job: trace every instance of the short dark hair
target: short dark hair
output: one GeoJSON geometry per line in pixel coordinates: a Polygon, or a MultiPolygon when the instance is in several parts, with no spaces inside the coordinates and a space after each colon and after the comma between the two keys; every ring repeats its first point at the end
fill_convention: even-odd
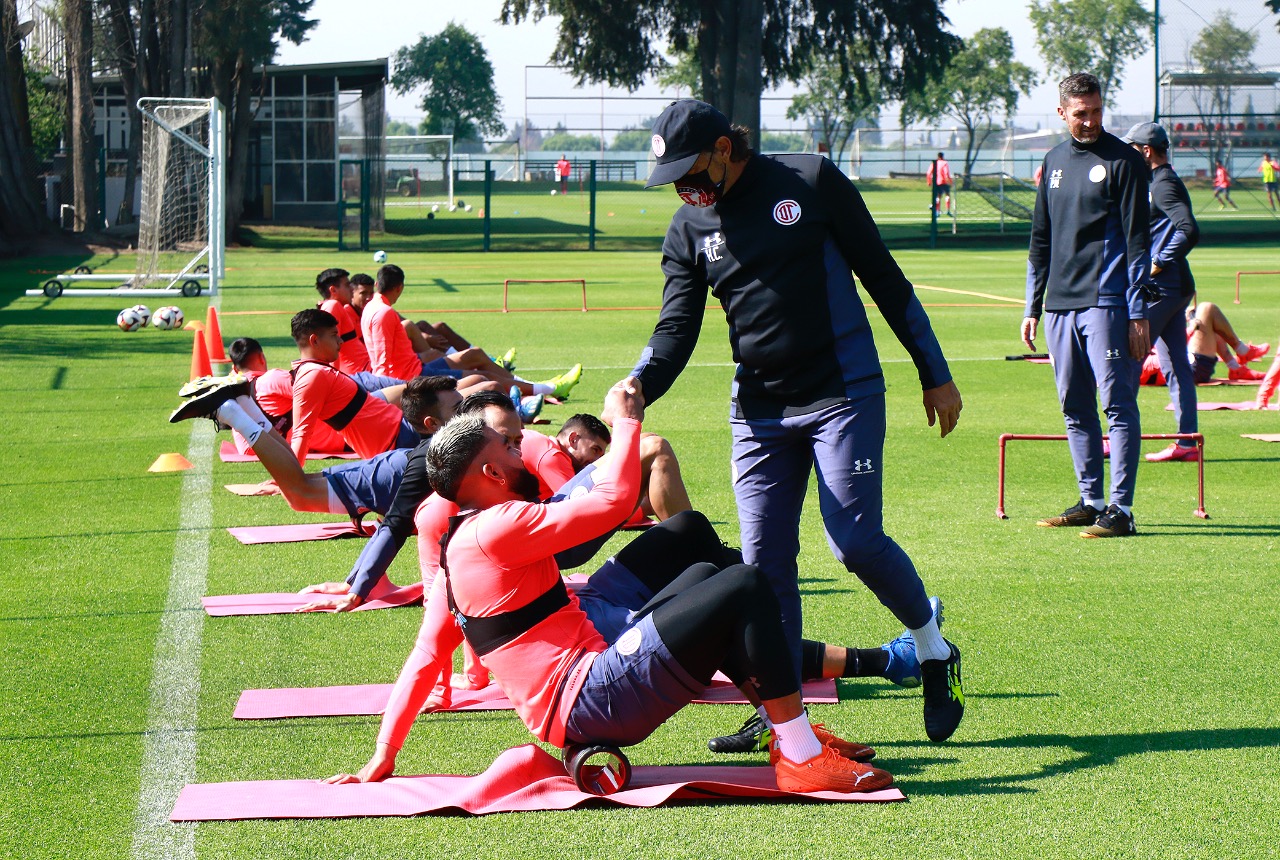
{"type": "Polygon", "coordinates": [[[427,416],[441,418],[432,412],[439,404],[439,392],[457,390],[457,380],[449,376],[428,375],[415,377],[406,384],[401,401],[401,408],[405,418],[415,430],[420,430],[427,416]]]}
{"type": "Polygon", "coordinates": [[[1070,98],[1102,93],[1099,80],[1095,75],[1085,72],[1070,74],[1059,83],[1059,94],[1060,104],[1066,104],[1070,98]]]}
{"type": "Polygon", "coordinates": [[[937,158],[940,159],[944,159],[944,153],[940,151],[940,152],[937,153],[937,158]]]}
{"type": "Polygon", "coordinates": [[[375,290],[379,293],[401,286],[405,283],[405,274],[399,266],[394,264],[385,264],[378,270],[375,282],[375,290]]]}
{"type": "Polygon", "coordinates": [[[354,286],[374,286],[375,282],[373,278],[366,273],[357,273],[349,276],[349,282],[354,286]]]}
{"type": "Polygon", "coordinates": [[[751,138],[751,131],[742,125],[733,124],[730,128],[729,138],[732,144],[730,160],[736,162],[745,161],[756,153],[750,144],[751,138]]]}
{"type": "Polygon", "coordinates": [[[249,359],[258,354],[263,354],[263,349],[259,341],[250,337],[242,337],[233,341],[229,346],[228,353],[234,368],[238,370],[244,367],[249,359]]]}
{"type": "Polygon", "coordinates": [[[323,271],[317,275],[315,285],[318,292],[323,300],[327,300],[330,296],[329,290],[331,286],[335,286],[344,278],[348,278],[349,274],[347,270],[340,268],[330,268],[323,271]]]}
{"type": "Polygon", "coordinates": [[[516,413],[517,409],[511,398],[502,392],[494,391],[479,391],[467,395],[459,406],[458,415],[482,415],[484,410],[490,406],[498,408],[505,412],[516,413]]]}
{"type": "Polygon", "coordinates": [[[557,435],[562,436],[570,432],[586,433],[602,440],[608,445],[611,441],[611,435],[607,426],[596,416],[586,413],[578,413],[566,420],[559,431],[557,435]]]}
{"type": "Polygon", "coordinates": [[[461,483],[472,463],[490,441],[487,433],[489,429],[479,415],[459,415],[433,436],[426,455],[427,476],[432,489],[443,498],[456,502],[461,483]]]}
{"type": "Polygon", "coordinates": [[[334,316],[318,308],[309,308],[296,313],[291,320],[291,335],[299,347],[306,345],[310,336],[314,334],[318,334],[330,328],[337,328],[338,322],[334,316]]]}

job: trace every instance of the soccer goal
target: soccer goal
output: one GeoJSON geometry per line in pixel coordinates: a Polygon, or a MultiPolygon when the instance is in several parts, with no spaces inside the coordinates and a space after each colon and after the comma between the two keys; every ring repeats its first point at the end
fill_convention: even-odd
{"type": "Polygon", "coordinates": [[[176,293],[193,298],[207,289],[214,296],[225,273],[225,116],[218,99],[179,99],[143,98],[136,105],[142,116],[141,186],[138,249],[134,273],[96,273],[84,266],[48,280],[41,290],[28,290],[26,294],[53,297],[64,295],[172,296],[176,293]],[[119,286],[105,289],[66,289],[67,284],[80,282],[111,282],[119,286]]]}
{"type": "Polygon", "coordinates": [[[385,156],[386,182],[386,204],[388,208],[427,207],[435,206],[449,208],[455,206],[452,135],[418,135],[414,136],[387,136],[385,156]]]}

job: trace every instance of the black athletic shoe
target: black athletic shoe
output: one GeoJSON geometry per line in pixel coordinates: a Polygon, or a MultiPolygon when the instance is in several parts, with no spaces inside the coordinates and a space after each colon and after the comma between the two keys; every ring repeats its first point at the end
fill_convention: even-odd
{"type": "Polygon", "coordinates": [[[961,658],[958,647],[947,641],[952,653],[948,660],[925,660],[920,663],[924,700],[924,720],[927,737],[934,742],[943,742],[952,735],[961,721],[964,711],[964,698],[961,669],[961,658]]]}
{"type": "Polygon", "coordinates": [[[768,749],[772,736],[772,732],[757,713],[750,717],[737,732],[729,735],[712,738],[708,742],[709,750],[715,753],[741,753],[768,749]]]}
{"type": "Polygon", "coordinates": [[[213,418],[216,411],[222,404],[241,395],[250,394],[250,382],[243,379],[237,380],[213,387],[191,397],[174,411],[169,418],[170,423],[176,423],[183,420],[199,417],[208,417],[213,418]]]}
{"type": "Polygon", "coordinates": [[[1100,510],[1085,505],[1082,498],[1077,504],[1066,510],[1063,514],[1038,521],[1037,525],[1043,527],[1069,527],[1092,526],[1105,511],[1100,510]]]}
{"type": "Polygon", "coordinates": [[[1133,517],[1124,513],[1118,506],[1113,504],[1097,518],[1095,524],[1081,531],[1080,536],[1086,538],[1103,538],[1131,536],[1136,534],[1136,527],[1133,517]]]}

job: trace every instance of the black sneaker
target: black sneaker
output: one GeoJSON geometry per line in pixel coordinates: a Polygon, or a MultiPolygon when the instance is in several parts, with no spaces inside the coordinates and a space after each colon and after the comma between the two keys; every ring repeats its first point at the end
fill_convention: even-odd
{"type": "Polygon", "coordinates": [[[768,749],[773,733],[758,714],[754,715],[746,721],[735,734],[711,738],[708,742],[708,748],[715,753],[741,753],[768,749]]]}
{"type": "Polygon", "coordinates": [[[191,418],[202,417],[214,418],[215,411],[225,402],[250,393],[250,381],[239,379],[213,387],[191,397],[174,411],[169,418],[170,424],[191,418]]]}
{"type": "Polygon", "coordinates": [[[1082,498],[1077,504],[1069,508],[1060,515],[1039,520],[1036,525],[1043,527],[1069,527],[1092,526],[1105,511],[1097,509],[1085,505],[1082,498]]]}
{"type": "Polygon", "coordinates": [[[927,737],[934,742],[943,742],[952,735],[961,721],[964,711],[964,696],[962,682],[960,652],[955,645],[947,641],[952,653],[948,660],[925,660],[920,663],[924,700],[924,720],[927,737]]]}
{"type": "Polygon", "coordinates": [[[1086,538],[1099,538],[1122,537],[1136,535],[1136,527],[1133,517],[1124,513],[1118,506],[1113,504],[1097,518],[1095,524],[1081,531],[1080,536],[1086,538]]]}

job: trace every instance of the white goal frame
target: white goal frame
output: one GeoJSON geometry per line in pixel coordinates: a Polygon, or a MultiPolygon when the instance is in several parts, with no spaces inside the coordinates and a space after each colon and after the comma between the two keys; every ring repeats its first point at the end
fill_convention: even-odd
{"type": "Polygon", "coordinates": [[[424,161],[439,161],[434,156],[424,153],[392,152],[395,143],[411,144],[417,142],[446,144],[442,176],[444,192],[443,196],[430,193],[424,194],[416,192],[408,196],[401,196],[389,181],[385,193],[385,206],[390,207],[420,207],[436,204],[451,207],[455,204],[454,173],[454,135],[418,135],[396,136],[385,137],[384,170],[412,169],[424,161]]]}
{"type": "MultiPolygon", "coordinates": [[[[94,273],[86,267],[79,267],[75,273],[56,275],[45,283],[42,289],[25,291],[27,295],[54,298],[62,295],[77,296],[171,297],[177,294],[187,297],[199,296],[206,288],[209,296],[217,296],[220,283],[225,279],[226,169],[226,146],[225,111],[217,99],[142,98],[136,104],[147,122],[163,130],[206,159],[208,174],[208,197],[205,215],[207,233],[204,244],[176,271],[149,273],[94,273]],[[207,106],[209,110],[209,127],[207,140],[198,140],[178,129],[172,128],[157,113],[157,109],[166,106],[207,106]],[[65,285],[78,282],[113,282],[120,286],[104,289],[67,289],[65,285]]],[[[141,220],[158,213],[142,212],[140,218],[138,261],[140,270],[143,256],[150,252],[141,247],[141,220]]],[[[147,207],[147,182],[155,180],[144,172],[142,206],[147,207]]]]}

